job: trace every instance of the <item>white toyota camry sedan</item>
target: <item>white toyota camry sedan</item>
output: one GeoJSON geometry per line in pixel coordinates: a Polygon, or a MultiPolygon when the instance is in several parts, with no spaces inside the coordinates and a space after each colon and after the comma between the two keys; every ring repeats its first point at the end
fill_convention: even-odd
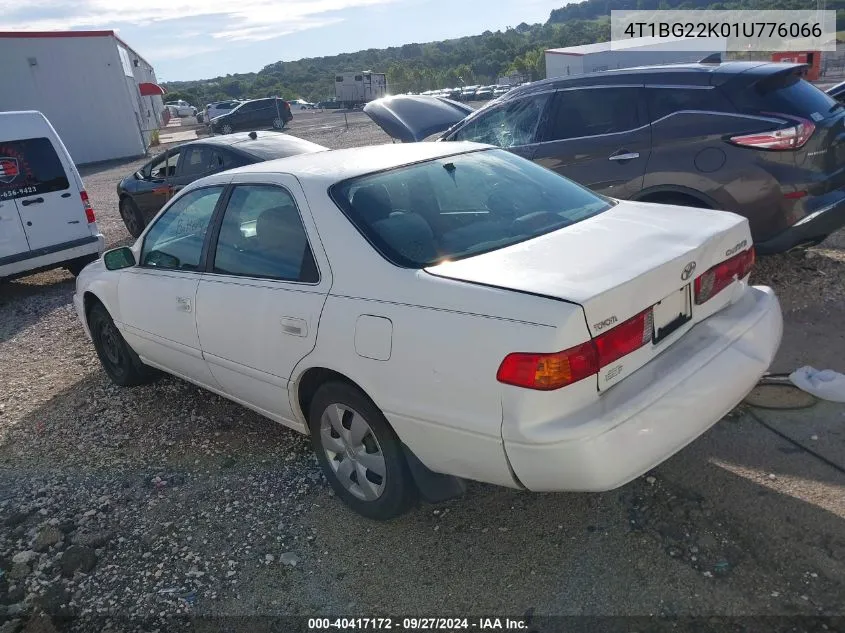
{"type": "Polygon", "coordinates": [[[110,251],[78,276],[75,307],[108,376],[120,386],[138,385],[165,371],[219,394],[310,436],[324,472],[339,496],[356,511],[373,518],[391,518],[408,508],[419,495],[435,501],[462,493],[466,479],[537,491],[598,491],[616,488],[656,466],[700,435],[742,400],[769,366],[780,342],[783,320],[773,291],[747,283],[754,256],[747,220],[731,213],[607,199],[510,152],[470,143],[425,143],[367,147],[284,158],[215,175],[186,186],[158,215],[133,246],[110,251]]]}

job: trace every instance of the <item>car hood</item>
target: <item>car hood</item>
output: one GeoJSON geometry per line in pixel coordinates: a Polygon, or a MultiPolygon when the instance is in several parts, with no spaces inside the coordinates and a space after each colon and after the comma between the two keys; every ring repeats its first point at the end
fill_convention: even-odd
{"type": "Polygon", "coordinates": [[[364,107],[364,112],[392,138],[405,142],[419,142],[435,133],[443,131],[464,119],[475,110],[469,106],[446,98],[420,95],[397,95],[372,101],[364,107]]]}

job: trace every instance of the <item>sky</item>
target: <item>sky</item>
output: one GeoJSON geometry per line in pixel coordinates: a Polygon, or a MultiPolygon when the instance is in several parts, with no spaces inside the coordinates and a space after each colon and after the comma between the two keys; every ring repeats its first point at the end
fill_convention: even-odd
{"type": "Polygon", "coordinates": [[[504,29],[522,23],[546,22],[551,10],[566,5],[566,0],[25,0],[0,0],[0,29],[9,31],[30,30],[115,30],[124,41],[153,65],[159,82],[209,78],[237,72],[257,72],[270,63],[420,42],[427,42],[504,29]]]}

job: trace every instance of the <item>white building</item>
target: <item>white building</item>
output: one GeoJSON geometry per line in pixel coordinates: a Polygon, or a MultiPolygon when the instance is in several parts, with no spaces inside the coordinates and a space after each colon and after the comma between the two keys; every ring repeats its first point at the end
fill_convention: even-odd
{"type": "Polygon", "coordinates": [[[0,32],[0,104],[0,111],[19,110],[38,110],[45,114],[57,131],[77,164],[143,155],[149,146],[151,132],[160,127],[163,108],[161,95],[152,66],[111,31],[70,31],[66,32],[0,32]]]}
{"type": "Polygon", "coordinates": [[[649,38],[633,38],[629,40],[615,42],[611,49],[611,42],[602,42],[593,44],[546,50],[545,55],[547,78],[563,77],[620,68],[678,63],[695,63],[712,54],[724,54],[727,46],[727,38],[711,38],[694,42],[695,50],[679,50],[690,41],[649,38]]]}

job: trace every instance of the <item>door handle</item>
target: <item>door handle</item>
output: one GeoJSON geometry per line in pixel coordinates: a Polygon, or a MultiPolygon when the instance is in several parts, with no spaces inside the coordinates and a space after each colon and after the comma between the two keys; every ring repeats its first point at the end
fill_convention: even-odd
{"type": "Polygon", "coordinates": [[[34,204],[39,204],[44,202],[44,201],[43,197],[40,197],[36,198],[27,200],[23,200],[22,203],[23,206],[28,206],[34,204]]]}
{"type": "Polygon", "coordinates": [[[625,161],[639,158],[639,153],[635,152],[626,152],[624,153],[618,153],[610,156],[607,160],[614,161],[625,161]]]}
{"type": "Polygon", "coordinates": [[[188,313],[192,312],[192,302],[190,298],[184,297],[177,297],[178,310],[188,313]]]}
{"type": "Polygon", "coordinates": [[[66,192],[66,193],[61,194],[62,199],[63,198],[67,198],[71,197],[71,194],[66,192]]]}
{"type": "Polygon", "coordinates": [[[279,320],[284,333],[299,337],[306,337],[308,333],[308,329],[306,321],[302,319],[290,317],[283,317],[279,320]]]}

